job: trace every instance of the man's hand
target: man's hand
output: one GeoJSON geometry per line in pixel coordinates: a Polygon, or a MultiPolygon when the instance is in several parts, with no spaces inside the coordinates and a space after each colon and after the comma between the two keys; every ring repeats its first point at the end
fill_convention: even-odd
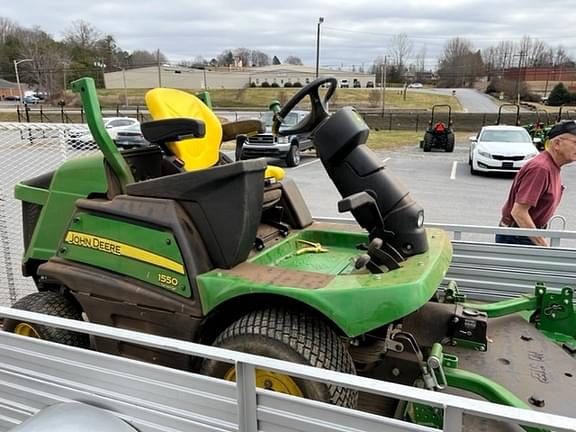
{"type": "MultiPolygon", "coordinates": [[[[537,229],[537,228],[529,213],[530,205],[522,204],[515,202],[511,211],[511,216],[512,216],[519,228],[533,229],[537,229]]],[[[539,237],[530,237],[534,244],[539,246],[548,247],[548,243],[543,237],[537,236],[539,237]]]]}

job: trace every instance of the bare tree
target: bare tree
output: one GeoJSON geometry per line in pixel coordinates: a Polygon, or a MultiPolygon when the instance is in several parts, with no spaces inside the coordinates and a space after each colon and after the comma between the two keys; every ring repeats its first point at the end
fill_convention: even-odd
{"type": "Polygon", "coordinates": [[[427,52],[427,49],[425,45],[423,45],[420,50],[416,56],[415,61],[415,66],[416,72],[421,72],[425,71],[425,64],[427,52]]]}
{"type": "Polygon", "coordinates": [[[167,63],[167,59],[164,54],[156,52],[152,52],[144,50],[134,50],[129,56],[129,63],[131,67],[144,67],[157,65],[159,63],[163,64],[167,63]]]}
{"type": "Polygon", "coordinates": [[[13,21],[4,17],[0,17],[0,43],[4,44],[6,42],[6,38],[10,35],[13,35],[20,27],[13,21]]]}
{"type": "Polygon", "coordinates": [[[251,54],[251,58],[252,64],[250,65],[258,67],[270,65],[271,60],[269,56],[265,53],[261,51],[257,50],[253,50],[251,54]]]}
{"type": "Polygon", "coordinates": [[[485,72],[484,63],[480,51],[474,52],[472,43],[465,39],[457,37],[448,41],[445,45],[439,64],[438,73],[440,78],[439,85],[449,87],[467,87],[472,86],[478,77],[482,76],[485,72]]]}
{"type": "Polygon", "coordinates": [[[391,64],[396,66],[401,76],[403,76],[403,71],[406,65],[407,58],[411,55],[413,48],[413,43],[409,39],[406,33],[401,33],[392,37],[390,42],[390,46],[389,53],[392,61],[391,64]]]}
{"type": "Polygon", "coordinates": [[[303,64],[302,60],[298,57],[290,55],[284,61],[285,64],[298,65],[303,65],[303,64]]]}
{"type": "Polygon", "coordinates": [[[250,64],[251,56],[251,52],[249,49],[245,48],[236,48],[233,52],[235,62],[238,66],[245,67],[249,67],[251,63],[250,64]]]}
{"type": "Polygon", "coordinates": [[[77,20],[72,22],[71,26],[65,31],[65,36],[64,38],[67,43],[81,49],[89,50],[94,48],[98,40],[102,38],[102,33],[89,23],[82,20],[77,20]]]}

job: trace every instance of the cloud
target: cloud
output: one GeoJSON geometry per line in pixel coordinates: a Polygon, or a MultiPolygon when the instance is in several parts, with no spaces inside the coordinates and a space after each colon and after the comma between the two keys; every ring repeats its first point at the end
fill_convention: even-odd
{"type": "Polygon", "coordinates": [[[0,7],[0,16],[11,19],[25,27],[38,26],[59,39],[74,20],[83,19],[104,33],[113,35],[121,48],[130,51],[140,49],[161,50],[172,62],[202,56],[209,59],[228,49],[241,47],[260,50],[283,59],[290,55],[299,56],[306,64],[313,65],[316,57],[316,37],[318,18],[325,17],[321,26],[320,63],[324,66],[370,65],[376,57],[385,55],[389,51],[391,38],[398,33],[406,33],[414,46],[413,55],[426,48],[428,66],[434,66],[447,40],[458,36],[470,40],[476,49],[486,48],[503,40],[518,41],[526,35],[544,42],[553,47],[563,45],[573,57],[576,53],[573,48],[576,37],[573,32],[572,4],[566,0],[549,0],[543,4],[540,0],[437,0],[433,2],[421,0],[390,1],[362,0],[342,3],[324,0],[293,0],[288,2],[213,0],[209,1],[169,0],[138,0],[83,2],[76,0],[55,0],[48,2],[37,0],[20,0],[0,7]]]}

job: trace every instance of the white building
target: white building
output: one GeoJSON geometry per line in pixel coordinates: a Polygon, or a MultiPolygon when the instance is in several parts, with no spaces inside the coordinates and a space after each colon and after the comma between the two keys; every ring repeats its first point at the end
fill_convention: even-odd
{"type": "MultiPolygon", "coordinates": [[[[282,64],[255,68],[224,68],[194,69],[176,66],[164,65],[157,67],[148,67],[108,73],[104,73],[105,85],[107,89],[165,87],[187,89],[238,89],[252,86],[261,87],[263,83],[274,84],[284,88],[286,83],[292,84],[298,82],[304,86],[315,79],[315,67],[282,64]]],[[[334,76],[338,81],[347,80],[352,88],[354,81],[358,82],[360,87],[365,87],[368,81],[376,82],[374,74],[360,73],[327,69],[319,69],[319,76],[334,76]]]]}

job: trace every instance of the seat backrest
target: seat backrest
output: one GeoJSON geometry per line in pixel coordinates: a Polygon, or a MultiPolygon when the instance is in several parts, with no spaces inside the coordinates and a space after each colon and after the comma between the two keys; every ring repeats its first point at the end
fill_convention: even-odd
{"type": "Polygon", "coordinates": [[[219,153],[222,137],[222,127],[219,120],[212,110],[205,105],[200,99],[189,93],[177,89],[157,88],[147,92],[145,98],[146,104],[153,120],[181,117],[186,117],[201,120],[205,123],[206,134],[203,138],[187,139],[167,144],[170,151],[177,157],[184,162],[184,170],[189,171],[213,167],[219,161],[219,153]]]}

